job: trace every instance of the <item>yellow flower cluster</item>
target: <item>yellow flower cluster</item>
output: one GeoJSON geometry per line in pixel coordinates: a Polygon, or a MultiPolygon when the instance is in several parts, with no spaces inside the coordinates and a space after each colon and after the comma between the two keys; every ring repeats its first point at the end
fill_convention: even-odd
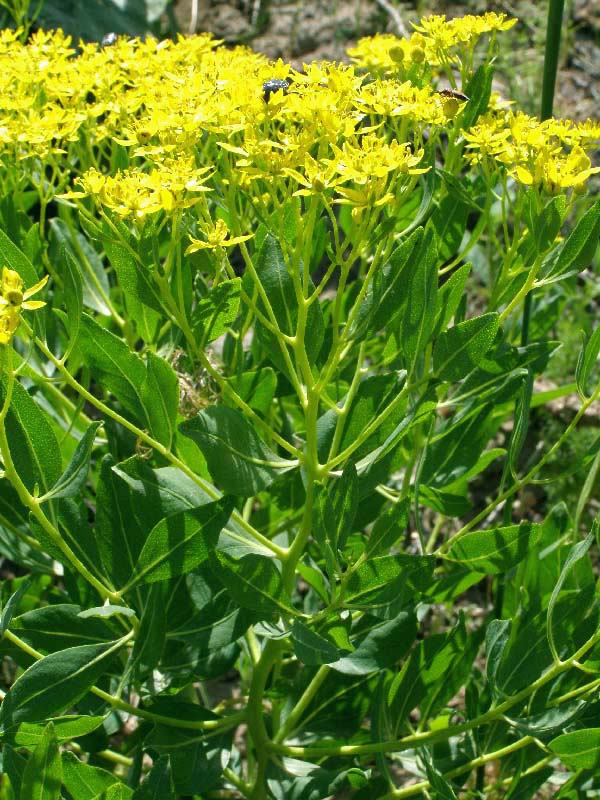
{"type": "Polygon", "coordinates": [[[479,120],[478,124],[462,134],[467,142],[467,159],[473,163],[483,162],[489,167],[495,163],[507,166],[509,175],[522,185],[535,187],[551,194],[564,190],[581,191],[590,176],[600,171],[600,167],[593,167],[587,151],[600,145],[600,124],[589,120],[579,124],[566,120],[549,119],[542,122],[521,112],[499,111],[490,113],[479,120]]]}
{"type": "Polygon", "coordinates": [[[21,310],[36,310],[44,306],[46,302],[29,299],[44,287],[48,279],[48,275],[24,292],[22,277],[15,271],[4,266],[0,286],[0,344],[5,345],[10,342],[19,325],[21,310]]]}
{"type": "Polygon", "coordinates": [[[455,157],[466,141],[469,162],[476,163],[492,158],[522,183],[578,187],[594,170],[585,159],[599,137],[594,123],[578,126],[562,123],[562,132],[536,124],[544,143],[525,140],[514,128],[519,117],[503,110],[500,103],[461,139],[465,100],[436,91],[459,71],[463,82],[473,73],[476,43],[511,27],[515,21],[500,13],[449,19],[442,15],[425,17],[406,41],[387,35],[363,38],[350,53],[355,64],[311,63],[296,71],[281,61],[274,62],[244,47],[225,49],[207,34],[164,42],[117,37],[113,45],[82,44],[77,48],[60,32],[36,32],[25,46],[19,42],[18,32],[0,31],[0,180],[6,193],[32,185],[46,196],[86,202],[86,197],[109,212],[140,225],[160,214],[173,215],[192,208],[193,242],[212,242],[214,206],[237,207],[242,217],[232,224],[234,238],[254,229],[267,210],[293,197],[318,196],[323,203],[350,205],[355,216],[390,205],[390,214],[428,168],[431,151],[443,151],[445,133],[452,132],[455,157]]]}
{"type": "Polygon", "coordinates": [[[140,219],[163,210],[171,212],[177,209],[188,208],[200,200],[200,193],[209,191],[209,187],[202,184],[201,180],[209,176],[210,168],[197,168],[191,158],[182,158],[177,160],[168,159],[158,167],[149,172],[134,168],[119,172],[115,176],[105,175],[93,168],[75,181],[81,186],[81,191],[74,191],[62,195],[62,199],[73,199],[89,195],[97,198],[99,204],[112,211],[122,218],[131,217],[140,219]]]}
{"type": "Polygon", "coordinates": [[[391,35],[377,35],[360,39],[356,46],[348,51],[355,63],[362,68],[376,74],[384,75],[402,72],[409,74],[409,70],[415,66],[440,67],[451,64],[457,64],[469,56],[483,35],[508,30],[516,23],[517,19],[507,19],[506,15],[490,12],[480,16],[467,15],[463,17],[447,20],[445,15],[433,15],[422,19],[420,25],[415,25],[415,32],[407,39],[399,39],[391,35]]]}

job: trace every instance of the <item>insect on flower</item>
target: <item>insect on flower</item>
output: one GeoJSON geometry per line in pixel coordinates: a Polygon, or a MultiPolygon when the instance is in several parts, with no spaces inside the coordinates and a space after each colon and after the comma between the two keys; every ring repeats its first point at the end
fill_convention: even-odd
{"type": "Polygon", "coordinates": [[[112,46],[116,44],[118,40],[118,35],[114,32],[108,32],[102,39],[99,45],[103,48],[112,46]]]}
{"type": "Polygon", "coordinates": [[[281,91],[286,95],[290,84],[289,81],[282,79],[269,79],[262,84],[264,101],[268,103],[272,94],[281,91]]]}
{"type": "Polygon", "coordinates": [[[451,98],[456,100],[460,102],[467,102],[470,98],[465,94],[453,89],[443,89],[435,92],[445,98],[451,98]]]}

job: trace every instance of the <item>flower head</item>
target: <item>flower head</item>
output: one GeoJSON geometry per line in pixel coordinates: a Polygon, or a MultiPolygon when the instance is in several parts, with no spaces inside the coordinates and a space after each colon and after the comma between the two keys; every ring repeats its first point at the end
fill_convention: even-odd
{"type": "Polygon", "coordinates": [[[18,272],[5,266],[3,266],[0,288],[0,344],[8,344],[19,325],[21,310],[37,310],[47,304],[43,301],[29,299],[44,287],[48,279],[48,275],[28,289],[23,292],[23,280],[18,272]]]}
{"type": "Polygon", "coordinates": [[[215,249],[235,246],[235,245],[252,238],[253,234],[230,237],[228,227],[224,220],[218,219],[213,227],[205,231],[206,241],[198,240],[190,236],[191,243],[185,251],[186,255],[196,252],[203,249],[215,249]]]}

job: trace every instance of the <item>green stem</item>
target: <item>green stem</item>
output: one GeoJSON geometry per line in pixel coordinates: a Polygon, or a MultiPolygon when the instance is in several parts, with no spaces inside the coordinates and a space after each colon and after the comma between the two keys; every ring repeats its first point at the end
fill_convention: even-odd
{"type": "Polygon", "coordinates": [[[322,665],[317,671],[285,721],[273,740],[276,743],[281,743],[294,731],[299,721],[311,702],[315,695],[330,672],[330,667],[327,665],[322,665]]]}
{"type": "MultiPolygon", "coordinates": [[[[448,780],[462,775],[467,771],[479,768],[492,761],[498,760],[504,757],[520,750],[536,742],[533,736],[527,736],[516,742],[494,751],[475,758],[449,771],[443,773],[443,777],[448,780]]],[[[423,781],[403,789],[397,789],[381,797],[379,800],[398,800],[398,798],[405,798],[415,796],[432,787],[430,781],[423,781]]]]}
{"type": "Polygon", "coordinates": [[[541,109],[541,119],[545,120],[552,116],[559,55],[564,8],[564,0],[549,0],[548,7],[547,27],[543,74],[541,109]]]}

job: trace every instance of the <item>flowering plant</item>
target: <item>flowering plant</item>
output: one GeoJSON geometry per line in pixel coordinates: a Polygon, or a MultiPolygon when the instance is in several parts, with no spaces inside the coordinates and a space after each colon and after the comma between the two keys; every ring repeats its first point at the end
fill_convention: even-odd
{"type": "Polygon", "coordinates": [[[408,40],[382,35],[361,40],[350,53],[353,66],[314,62],[297,71],[240,47],[228,51],[207,35],[163,42],[114,37],[102,47],[39,31],[22,45],[18,31],[0,34],[1,121],[0,288],[0,553],[14,565],[0,622],[6,681],[0,713],[3,771],[16,798],[322,798],[343,793],[358,798],[531,797],[541,784],[562,785],[556,797],[592,796],[598,790],[598,597],[592,559],[598,525],[585,537],[580,530],[600,463],[598,439],[581,463],[562,466],[583,476],[579,502],[529,514],[523,492],[548,480],[548,467],[599,398],[600,328],[586,330],[572,384],[549,388],[539,382],[559,345],[552,328],[596,263],[600,208],[587,194],[600,123],[533,119],[491,91],[497,36],[515,22],[492,13],[459,19],[425,18],[408,40]],[[577,392],[579,407],[556,442],[547,442],[527,423],[534,408],[577,392]],[[527,326],[521,321],[524,302],[533,295],[527,326]]]}

